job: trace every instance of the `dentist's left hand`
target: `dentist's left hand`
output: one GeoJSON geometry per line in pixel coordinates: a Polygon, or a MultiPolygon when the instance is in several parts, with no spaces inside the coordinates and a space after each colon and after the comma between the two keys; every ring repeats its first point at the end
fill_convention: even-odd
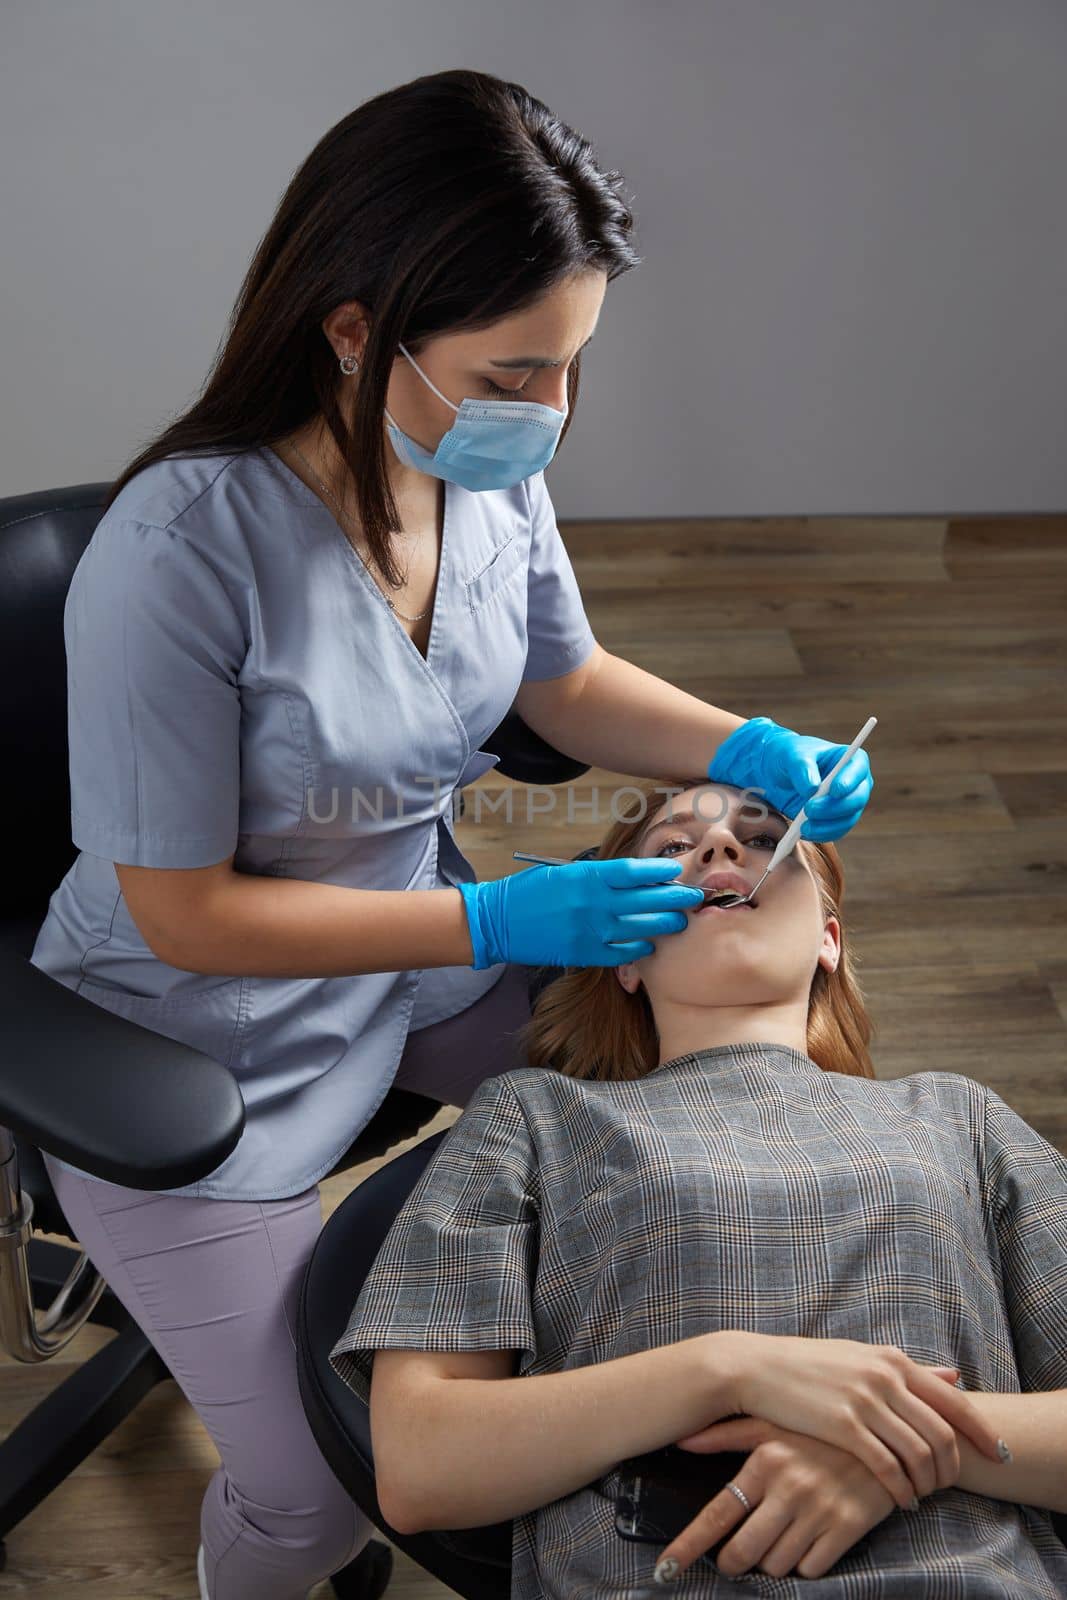
{"type": "MultiPolygon", "coordinates": [[[[708,767],[709,780],[751,789],[790,819],[796,816],[848,748],[848,744],[833,744],[814,736],[799,734],[762,716],[747,721],[721,743],[708,767]]],[[[829,790],[810,807],[799,837],[817,842],[836,840],[851,830],[861,816],[875,784],[865,749],[858,749],[835,778],[829,790]]]]}

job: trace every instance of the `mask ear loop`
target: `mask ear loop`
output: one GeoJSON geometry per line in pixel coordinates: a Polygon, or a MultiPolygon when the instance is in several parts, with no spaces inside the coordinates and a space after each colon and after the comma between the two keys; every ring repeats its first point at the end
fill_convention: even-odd
{"type": "MultiPolygon", "coordinates": [[[[406,358],[437,396],[454,411],[459,414],[461,408],[446,398],[422,370],[411,356],[404,345],[400,343],[400,348],[406,358]]],[[[399,432],[403,432],[389,413],[387,407],[383,407],[386,416],[391,425],[399,432]]]]}
{"type": "Polygon", "coordinates": [[[446,398],[422,370],[401,342],[400,348],[423,380],[445,404],[458,413],[461,408],[446,398]]]}

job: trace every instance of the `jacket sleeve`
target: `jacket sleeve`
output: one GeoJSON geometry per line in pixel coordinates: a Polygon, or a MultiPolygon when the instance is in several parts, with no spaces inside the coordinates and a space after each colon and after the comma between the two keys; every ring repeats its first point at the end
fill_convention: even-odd
{"type": "Polygon", "coordinates": [[[368,1403],[375,1348],[403,1348],[425,1351],[519,1350],[527,1367],[537,1355],[533,1300],[538,1257],[540,1214],[535,1150],[521,1105],[504,1075],[483,1080],[441,1143],[396,1216],[359,1291],[344,1333],[329,1354],[331,1368],[368,1403]]]}
{"type": "Polygon", "coordinates": [[[1011,1327],[1022,1393],[1067,1388],[1067,1158],[1014,1111],[995,1091],[985,1085],[982,1185],[983,1199],[997,1241],[1005,1303],[1011,1327]]]}

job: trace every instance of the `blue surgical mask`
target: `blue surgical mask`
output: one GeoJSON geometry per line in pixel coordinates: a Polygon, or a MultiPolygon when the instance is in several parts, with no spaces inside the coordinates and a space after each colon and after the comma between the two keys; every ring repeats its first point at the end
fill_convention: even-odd
{"type": "Polygon", "coordinates": [[[465,398],[458,407],[439,391],[401,344],[400,349],[437,396],[458,413],[454,424],[443,436],[432,455],[397,426],[386,409],[389,435],[398,458],[410,467],[474,491],[509,488],[544,469],[553,457],[567,413],[536,402],[488,400],[465,398]]]}

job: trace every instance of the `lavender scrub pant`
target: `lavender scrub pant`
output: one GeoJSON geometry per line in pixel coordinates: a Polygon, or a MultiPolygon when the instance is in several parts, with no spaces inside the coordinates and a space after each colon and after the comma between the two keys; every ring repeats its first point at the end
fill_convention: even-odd
{"type": "MultiPolygon", "coordinates": [[[[322,1224],[318,1184],[290,1198],[252,1202],[160,1195],[70,1173],[43,1153],[44,1164],[78,1243],[160,1355],[216,1445],[221,1464],[209,1480],[201,1507],[200,1528],[210,1600],[305,1600],[309,1589],[355,1559],[375,1530],[338,1481],[315,1442],[299,1395],[294,1335],[301,1282],[322,1224]]],[[[529,1019],[528,968],[510,964],[495,986],[462,1013],[409,1033],[394,1083],[447,1105],[465,1106],[483,1078],[529,1064],[512,1034],[529,1019]]]]}

